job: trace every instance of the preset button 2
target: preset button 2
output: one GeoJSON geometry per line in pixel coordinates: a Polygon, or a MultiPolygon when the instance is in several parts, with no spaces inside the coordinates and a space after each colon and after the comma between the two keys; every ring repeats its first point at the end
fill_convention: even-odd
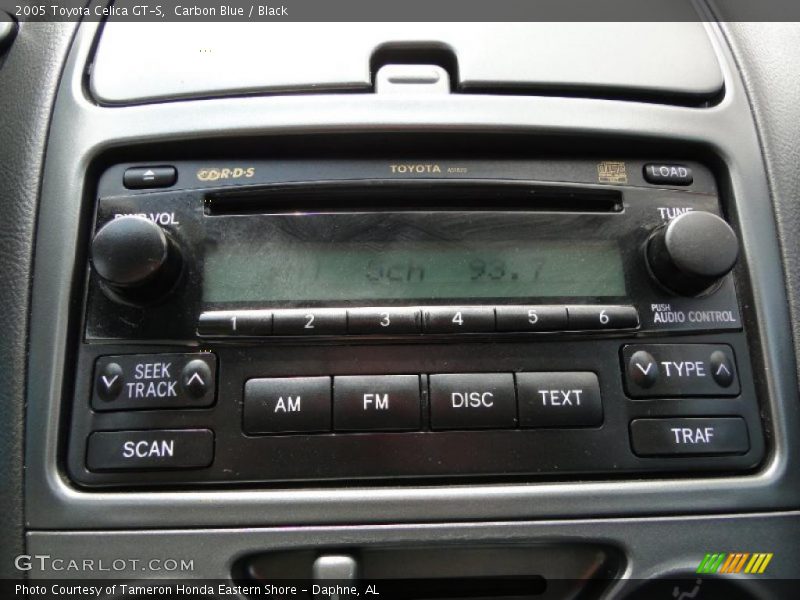
{"type": "Polygon", "coordinates": [[[419,429],[421,424],[420,388],[418,375],[387,375],[383,376],[335,376],[334,381],[334,430],[339,431],[406,431],[419,429]]]}
{"type": "Polygon", "coordinates": [[[275,335],[337,335],[346,333],[347,325],[347,314],[345,309],[325,308],[311,308],[307,309],[297,309],[275,310],[273,316],[273,328],[275,335]]]}
{"type": "Polygon", "coordinates": [[[486,374],[438,374],[429,376],[431,424],[433,429],[468,429],[511,428],[515,427],[517,420],[516,398],[513,375],[509,373],[488,373],[486,374]]]}

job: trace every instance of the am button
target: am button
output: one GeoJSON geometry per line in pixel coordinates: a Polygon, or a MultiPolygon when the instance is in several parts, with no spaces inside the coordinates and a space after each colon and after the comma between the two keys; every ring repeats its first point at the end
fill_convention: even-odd
{"type": "Polygon", "coordinates": [[[331,378],[326,376],[320,377],[264,378],[251,379],[246,382],[244,391],[243,428],[247,434],[302,432],[323,432],[331,430],[331,378]]]}

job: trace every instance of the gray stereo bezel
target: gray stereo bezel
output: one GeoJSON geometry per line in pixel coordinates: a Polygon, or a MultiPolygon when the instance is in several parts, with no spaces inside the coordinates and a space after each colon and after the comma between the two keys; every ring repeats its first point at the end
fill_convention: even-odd
{"type": "Polygon", "coordinates": [[[87,94],[85,75],[99,27],[97,23],[82,23],[65,67],[54,111],[44,171],[36,244],[31,316],[26,433],[26,519],[31,529],[92,529],[208,527],[338,523],[364,523],[655,515],[796,508],[800,494],[800,456],[788,450],[800,442],[800,409],[796,396],[796,374],[780,250],[759,142],[745,90],[717,25],[706,25],[726,79],[724,97],[712,108],[696,108],[593,99],[500,95],[444,94],[420,98],[374,94],[238,97],[111,108],[98,106],[87,94]],[[564,135],[704,146],[720,159],[729,175],[730,195],[739,200],[731,213],[742,235],[759,337],[754,342],[761,350],[774,451],[758,472],[749,475],[712,478],[447,486],[145,492],[86,492],[71,485],[59,465],[60,437],[68,402],[63,385],[71,376],[70,304],[82,249],[79,245],[85,214],[82,204],[90,166],[102,154],[127,145],[243,137],[354,132],[404,132],[418,131],[564,135]]]}

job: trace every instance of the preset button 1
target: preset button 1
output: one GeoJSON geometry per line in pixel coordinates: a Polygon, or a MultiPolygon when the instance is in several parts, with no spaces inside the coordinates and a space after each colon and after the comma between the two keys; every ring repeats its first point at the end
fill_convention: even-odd
{"type": "Polygon", "coordinates": [[[244,391],[243,428],[247,434],[294,432],[323,432],[331,430],[331,377],[297,377],[295,378],[263,378],[251,379],[246,382],[244,391]]]}
{"type": "Polygon", "coordinates": [[[198,323],[198,334],[203,335],[248,336],[269,336],[272,332],[272,325],[273,319],[272,312],[268,310],[242,310],[240,311],[206,311],[200,315],[198,323]]]}
{"type": "Polygon", "coordinates": [[[386,375],[384,376],[335,376],[334,381],[334,430],[339,431],[401,431],[416,430],[420,428],[421,418],[419,375],[386,375]]]}
{"type": "Polygon", "coordinates": [[[477,429],[510,428],[515,427],[517,420],[516,398],[513,375],[509,373],[496,373],[476,374],[438,374],[429,376],[430,395],[431,425],[433,429],[477,429]]]}

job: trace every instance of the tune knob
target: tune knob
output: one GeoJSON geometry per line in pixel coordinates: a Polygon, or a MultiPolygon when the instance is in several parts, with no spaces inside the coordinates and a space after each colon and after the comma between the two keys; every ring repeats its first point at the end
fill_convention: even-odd
{"type": "Polygon", "coordinates": [[[146,304],[162,298],[176,283],[181,269],[181,256],[179,250],[160,226],[149,220],[136,216],[123,216],[110,221],[97,231],[91,245],[91,264],[112,299],[125,303],[146,304]]]}
{"type": "Polygon", "coordinates": [[[699,211],[692,211],[679,216],[654,232],[647,244],[647,259],[652,274],[664,287],[678,294],[689,296],[699,295],[708,290],[732,270],[738,257],[739,245],[734,231],[723,219],[711,213],[699,211]]]}

